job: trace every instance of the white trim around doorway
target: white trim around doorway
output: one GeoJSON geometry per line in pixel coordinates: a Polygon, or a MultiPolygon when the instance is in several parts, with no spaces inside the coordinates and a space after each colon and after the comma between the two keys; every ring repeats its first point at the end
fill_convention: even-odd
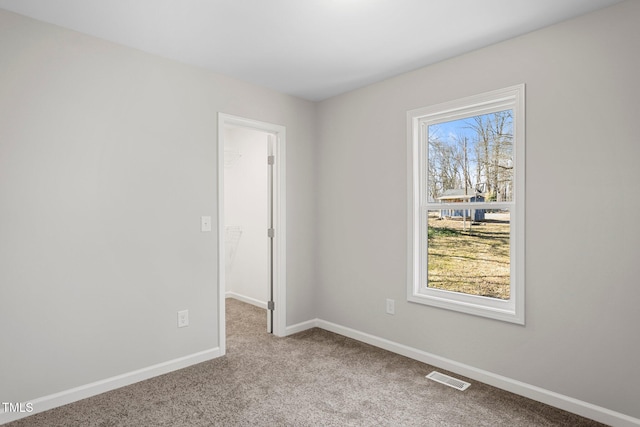
{"type": "Polygon", "coordinates": [[[218,112],[218,189],[217,200],[218,212],[217,216],[218,244],[218,286],[219,316],[218,323],[221,354],[226,354],[225,298],[226,294],[225,254],[224,187],[224,126],[234,126],[258,130],[274,135],[274,179],[273,210],[275,234],[274,239],[273,261],[274,265],[274,291],[273,300],[275,305],[273,325],[273,334],[281,337],[286,335],[286,176],[285,171],[286,167],[286,128],[283,126],[231,115],[218,112]]]}

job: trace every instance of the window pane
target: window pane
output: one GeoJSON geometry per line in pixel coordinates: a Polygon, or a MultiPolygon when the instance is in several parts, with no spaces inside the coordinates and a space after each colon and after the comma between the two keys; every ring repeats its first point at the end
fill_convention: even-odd
{"type": "Polygon", "coordinates": [[[427,287],[437,289],[506,300],[510,299],[510,212],[501,210],[471,209],[461,210],[430,210],[428,214],[427,273],[427,287]]]}
{"type": "Polygon", "coordinates": [[[513,201],[513,109],[475,116],[462,119],[428,125],[427,172],[427,198],[428,202],[485,201],[496,201],[500,202],[513,201]],[[475,197],[479,200],[469,200],[475,197]]]}

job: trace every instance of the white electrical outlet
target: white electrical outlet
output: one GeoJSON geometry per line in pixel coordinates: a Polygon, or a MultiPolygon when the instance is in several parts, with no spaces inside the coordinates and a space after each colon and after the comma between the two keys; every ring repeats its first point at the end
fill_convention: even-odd
{"type": "Polygon", "coordinates": [[[395,314],[395,300],[391,299],[387,299],[386,302],[386,313],[391,315],[395,314]]]}
{"type": "Polygon", "coordinates": [[[182,310],[177,312],[178,325],[177,323],[178,328],[185,327],[189,326],[189,314],[188,310],[182,310]]]}

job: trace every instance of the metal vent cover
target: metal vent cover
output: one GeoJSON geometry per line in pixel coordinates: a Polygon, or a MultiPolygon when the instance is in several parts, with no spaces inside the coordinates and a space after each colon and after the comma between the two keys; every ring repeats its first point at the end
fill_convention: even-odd
{"type": "Polygon", "coordinates": [[[467,382],[459,380],[450,376],[440,373],[436,371],[433,371],[425,377],[432,380],[454,388],[458,390],[463,391],[467,389],[471,384],[467,382]]]}

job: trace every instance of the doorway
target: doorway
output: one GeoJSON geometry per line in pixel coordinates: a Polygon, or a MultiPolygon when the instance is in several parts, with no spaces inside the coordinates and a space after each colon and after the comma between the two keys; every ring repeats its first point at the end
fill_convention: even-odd
{"type": "Polygon", "coordinates": [[[218,240],[219,317],[221,350],[225,350],[225,297],[232,297],[267,309],[266,331],[278,336],[285,336],[286,316],[285,237],[286,233],[285,164],[285,128],[282,126],[219,113],[218,118],[218,240]]]}

